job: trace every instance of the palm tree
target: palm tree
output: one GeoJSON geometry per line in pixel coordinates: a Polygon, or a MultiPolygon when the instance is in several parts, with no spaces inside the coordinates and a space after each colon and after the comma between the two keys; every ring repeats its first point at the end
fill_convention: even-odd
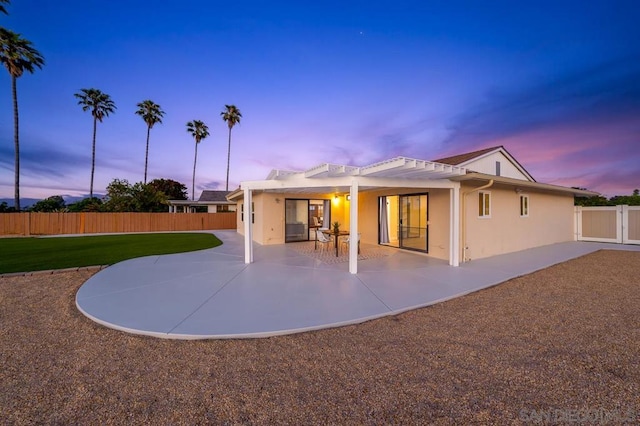
{"type": "Polygon", "coordinates": [[[205,123],[199,120],[194,120],[187,123],[187,131],[194,137],[195,141],[195,152],[193,172],[192,187],[192,200],[194,200],[195,182],[195,177],[197,157],[197,150],[199,142],[209,136],[208,128],[205,123]]]}
{"type": "Polygon", "coordinates": [[[150,129],[157,123],[162,123],[162,118],[165,114],[159,105],[150,100],[146,100],[136,105],[140,108],[136,111],[136,114],[141,116],[147,125],[146,151],[145,156],[144,184],[146,184],[147,180],[147,175],[148,157],[149,147],[150,129]]]}
{"type": "Polygon", "coordinates": [[[235,124],[239,123],[242,117],[240,110],[234,105],[225,105],[225,110],[221,114],[223,121],[227,122],[229,131],[228,136],[228,159],[227,163],[226,184],[226,191],[228,191],[229,175],[230,155],[231,135],[231,131],[235,124]]]}
{"type": "Polygon", "coordinates": [[[8,15],[8,13],[4,6],[3,7],[3,2],[4,4],[8,4],[11,2],[8,0],[0,0],[0,13],[3,13],[8,15]]]}
{"type": "Polygon", "coordinates": [[[113,113],[116,107],[108,94],[104,93],[97,89],[92,88],[88,89],[81,89],[81,92],[73,95],[79,99],[78,104],[82,106],[82,110],[85,111],[90,110],[93,117],[93,131],[92,154],[92,162],[90,188],[90,198],[93,198],[93,188],[95,164],[96,138],[97,122],[100,121],[101,123],[104,117],[108,117],[110,113],[113,113]]]}
{"type": "MultiPolygon", "coordinates": [[[[13,103],[14,121],[15,181],[14,179],[15,186],[14,201],[16,211],[20,211],[20,166],[19,143],[19,122],[17,92],[17,78],[21,77],[25,70],[32,74],[37,66],[40,70],[44,64],[44,57],[33,47],[31,42],[25,39],[21,38],[20,34],[14,32],[0,27],[0,61],[7,69],[11,77],[13,103]]],[[[6,12],[3,7],[1,11],[6,12]]]]}

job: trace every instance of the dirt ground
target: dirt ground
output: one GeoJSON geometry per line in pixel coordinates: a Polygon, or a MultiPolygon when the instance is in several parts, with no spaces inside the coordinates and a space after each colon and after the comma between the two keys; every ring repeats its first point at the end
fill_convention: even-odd
{"type": "Polygon", "coordinates": [[[640,420],[640,252],[600,251],[446,303],[353,326],[266,339],[225,341],[174,341],[132,335],[102,327],[77,312],[74,301],[76,290],[93,272],[86,271],[0,278],[0,424],[299,424],[489,424],[550,423],[581,419],[640,420]]]}

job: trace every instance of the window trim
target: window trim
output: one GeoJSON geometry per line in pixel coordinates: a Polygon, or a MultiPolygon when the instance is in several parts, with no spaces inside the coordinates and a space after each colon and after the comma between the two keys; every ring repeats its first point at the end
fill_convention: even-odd
{"type": "Polygon", "coordinates": [[[519,199],[519,207],[520,217],[529,217],[530,207],[530,198],[528,194],[520,194],[519,199]]]}
{"type": "Polygon", "coordinates": [[[485,219],[491,218],[491,191],[479,191],[478,194],[478,218],[485,219]],[[488,198],[484,197],[488,195],[488,198]],[[488,209],[488,213],[484,213],[487,211],[488,209]],[[482,210],[479,209],[482,208],[482,210]]]}

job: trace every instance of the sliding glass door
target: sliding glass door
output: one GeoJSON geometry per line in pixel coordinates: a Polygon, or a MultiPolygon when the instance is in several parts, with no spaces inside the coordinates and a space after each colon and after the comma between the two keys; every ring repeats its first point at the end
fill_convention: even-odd
{"type": "Polygon", "coordinates": [[[379,243],[385,245],[407,249],[428,252],[428,194],[412,194],[410,195],[402,195],[384,196],[379,198],[379,243]]]}
{"type": "Polygon", "coordinates": [[[292,242],[313,240],[317,229],[326,227],[330,224],[331,216],[331,201],[319,199],[285,199],[285,242],[292,242]]]}
{"type": "Polygon", "coordinates": [[[400,196],[399,204],[400,208],[399,237],[399,245],[402,248],[424,251],[428,251],[428,229],[427,225],[428,213],[428,194],[419,194],[417,195],[406,195],[400,196]]]}
{"type": "Polygon", "coordinates": [[[285,199],[285,242],[305,241],[309,239],[309,200],[305,200],[285,199]]]}

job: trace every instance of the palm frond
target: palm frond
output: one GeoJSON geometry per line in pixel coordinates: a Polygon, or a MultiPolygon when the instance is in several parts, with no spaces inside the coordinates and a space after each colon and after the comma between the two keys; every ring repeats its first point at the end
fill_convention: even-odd
{"type": "Polygon", "coordinates": [[[45,62],[44,58],[40,52],[34,48],[32,42],[21,37],[21,35],[10,30],[0,27],[0,61],[7,69],[10,75],[17,78],[23,75],[24,71],[31,73],[37,68],[41,69],[45,62]]]}

